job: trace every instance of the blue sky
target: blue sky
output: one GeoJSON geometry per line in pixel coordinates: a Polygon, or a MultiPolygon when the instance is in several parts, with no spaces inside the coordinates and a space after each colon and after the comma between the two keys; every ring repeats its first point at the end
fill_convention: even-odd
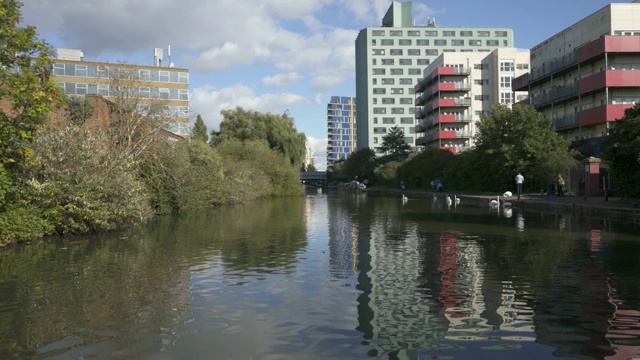
{"type": "MultiPolygon", "coordinates": [[[[23,0],[23,23],[37,27],[38,35],[57,48],[70,48],[82,50],[86,60],[153,65],[153,48],[171,46],[171,59],[175,66],[190,69],[191,112],[202,115],[209,130],[218,129],[221,119],[220,110],[237,107],[278,114],[288,111],[295,120],[297,129],[306,134],[314,150],[317,168],[324,170],[326,162],[326,105],[332,95],[355,96],[355,40],[359,30],[371,26],[378,26],[391,1],[384,0],[52,0],[23,0]]],[[[421,0],[412,2],[415,23],[423,23],[431,16],[440,27],[508,27],[514,30],[516,47],[528,49],[610,3],[605,0],[539,0],[534,2],[494,0],[421,0]]]]}

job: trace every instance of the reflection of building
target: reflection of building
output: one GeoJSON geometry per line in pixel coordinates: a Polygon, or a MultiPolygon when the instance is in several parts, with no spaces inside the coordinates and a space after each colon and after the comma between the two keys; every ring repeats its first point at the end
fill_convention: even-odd
{"type": "Polygon", "coordinates": [[[424,68],[442,54],[450,52],[488,52],[499,47],[513,47],[513,30],[508,28],[458,28],[436,27],[435,19],[431,19],[425,24],[416,25],[413,18],[411,1],[399,3],[394,1],[383,18],[381,26],[366,28],[360,31],[356,40],[356,106],[358,111],[357,124],[357,149],[367,148],[375,149],[381,146],[383,137],[389,129],[395,126],[403,130],[406,142],[414,147],[415,141],[414,128],[416,124],[415,116],[413,87],[422,77],[424,68]]]}
{"type": "Polygon", "coordinates": [[[356,263],[357,259],[357,243],[358,231],[350,216],[349,211],[342,206],[334,206],[336,202],[329,202],[328,222],[329,244],[331,275],[340,277],[353,276],[357,273],[356,263]]]}
{"type": "Polygon", "coordinates": [[[356,115],[355,98],[351,97],[332,96],[330,101],[327,106],[327,124],[328,132],[327,155],[327,168],[332,168],[337,161],[345,159],[356,149],[356,115]]]}
{"type": "Polygon", "coordinates": [[[416,129],[417,137],[416,146],[444,148],[456,153],[469,149],[474,145],[473,140],[476,130],[475,123],[480,120],[480,114],[488,115],[491,104],[500,103],[510,106],[523,94],[514,93],[511,88],[512,78],[529,70],[529,52],[510,48],[498,48],[489,53],[478,52],[444,53],[432,62],[424,71],[424,77],[414,86],[417,124],[416,129]]]}
{"type": "Polygon", "coordinates": [[[513,87],[515,91],[529,91],[529,99],[522,102],[531,105],[552,119],[557,132],[570,140],[588,139],[605,136],[612,122],[622,117],[625,110],[640,101],[640,31],[640,2],[636,1],[631,3],[610,4],[537,45],[530,50],[531,58],[531,72],[515,79],[513,87]]]}
{"type": "Polygon", "coordinates": [[[161,101],[166,108],[166,116],[172,121],[167,130],[183,136],[189,136],[189,73],[187,69],[175,68],[171,65],[162,67],[162,49],[156,49],[155,66],[140,65],[85,61],[81,51],[69,49],[58,49],[58,58],[54,59],[53,72],[55,79],[65,94],[82,96],[89,95],[100,95],[112,101],[122,92],[121,84],[125,83],[129,88],[129,95],[140,102],[136,105],[139,111],[145,111],[145,107],[154,102],[161,101]]]}

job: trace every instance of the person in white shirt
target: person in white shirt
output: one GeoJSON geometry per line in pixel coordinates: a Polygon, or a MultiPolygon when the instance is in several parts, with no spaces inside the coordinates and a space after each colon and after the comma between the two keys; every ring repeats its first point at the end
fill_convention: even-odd
{"type": "Polygon", "coordinates": [[[516,185],[517,189],[517,195],[518,199],[520,199],[522,190],[522,185],[524,181],[524,177],[520,174],[522,173],[518,173],[515,178],[516,185]]]}

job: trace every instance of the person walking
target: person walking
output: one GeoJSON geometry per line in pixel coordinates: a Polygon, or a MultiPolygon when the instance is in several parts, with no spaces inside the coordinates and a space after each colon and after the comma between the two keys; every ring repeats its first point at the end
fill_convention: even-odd
{"type": "Polygon", "coordinates": [[[564,193],[563,189],[565,182],[565,181],[561,175],[562,174],[558,174],[557,179],[557,195],[560,197],[562,197],[564,193]]]}
{"type": "Polygon", "coordinates": [[[520,199],[522,190],[522,185],[524,181],[524,177],[520,174],[522,173],[518,173],[515,178],[517,193],[517,198],[520,199]]]}

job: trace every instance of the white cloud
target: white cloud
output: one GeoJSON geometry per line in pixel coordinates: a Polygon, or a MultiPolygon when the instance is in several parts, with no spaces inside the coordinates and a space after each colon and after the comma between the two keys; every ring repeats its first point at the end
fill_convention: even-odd
{"type": "Polygon", "coordinates": [[[221,110],[233,109],[239,106],[246,110],[251,110],[268,113],[278,114],[282,114],[290,107],[296,105],[303,105],[311,102],[300,95],[291,93],[269,94],[256,95],[252,89],[242,84],[238,84],[231,87],[218,90],[210,86],[206,86],[194,89],[191,94],[190,103],[192,112],[200,114],[207,125],[208,131],[215,130],[219,130],[219,126],[222,119],[221,110]]]}
{"type": "Polygon", "coordinates": [[[267,76],[262,79],[262,83],[267,86],[280,86],[287,85],[295,83],[299,81],[303,78],[299,73],[295,72],[291,72],[284,74],[279,74],[272,76],[267,76]]]}

